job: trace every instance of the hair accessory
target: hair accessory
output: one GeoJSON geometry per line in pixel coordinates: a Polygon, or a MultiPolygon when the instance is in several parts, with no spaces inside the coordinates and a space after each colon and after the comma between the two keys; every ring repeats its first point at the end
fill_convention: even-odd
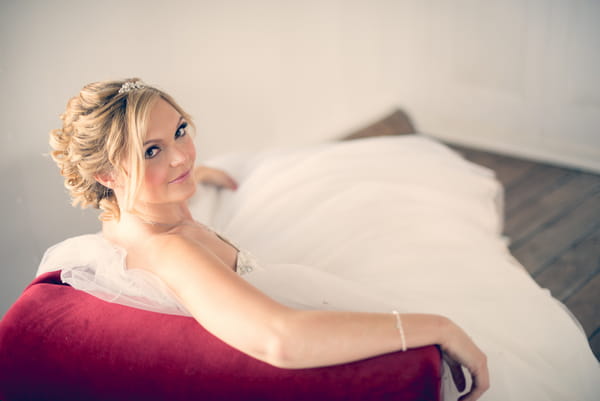
{"type": "Polygon", "coordinates": [[[395,316],[396,320],[396,328],[398,329],[401,339],[401,343],[402,347],[401,349],[403,352],[407,350],[406,343],[405,335],[401,320],[400,315],[398,311],[395,310],[391,313],[395,316]]]}
{"type": "Polygon", "coordinates": [[[118,92],[119,94],[126,93],[132,90],[144,88],[147,87],[140,81],[127,81],[122,85],[118,92]]]}

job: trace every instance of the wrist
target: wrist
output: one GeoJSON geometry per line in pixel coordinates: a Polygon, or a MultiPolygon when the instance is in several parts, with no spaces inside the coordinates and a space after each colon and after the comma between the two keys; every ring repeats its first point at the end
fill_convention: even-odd
{"type": "Polygon", "coordinates": [[[446,350],[451,342],[452,342],[456,332],[456,326],[453,321],[448,318],[444,316],[437,316],[438,338],[437,343],[441,346],[442,350],[446,350]]]}
{"type": "Polygon", "coordinates": [[[194,168],[194,178],[196,181],[197,182],[202,182],[205,177],[206,170],[204,166],[199,165],[194,168]]]}

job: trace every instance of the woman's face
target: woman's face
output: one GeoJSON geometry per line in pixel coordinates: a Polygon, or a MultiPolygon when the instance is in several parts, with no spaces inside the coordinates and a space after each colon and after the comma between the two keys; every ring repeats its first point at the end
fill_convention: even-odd
{"type": "Polygon", "coordinates": [[[137,200],[149,204],[156,204],[175,203],[187,200],[193,195],[196,189],[196,185],[192,176],[196,155],[193,141],[189,133],[187,121],[167,102],[161,98],[156,103],[150,112],[147,131],[143,146],[145,169],[145,175],[138,196],[137,200]]]}

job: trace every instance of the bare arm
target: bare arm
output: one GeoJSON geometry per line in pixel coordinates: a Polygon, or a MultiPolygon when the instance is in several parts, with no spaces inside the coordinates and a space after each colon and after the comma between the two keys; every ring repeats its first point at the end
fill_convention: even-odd
{"type": "Polygon", "coordinates": [[[214,186],[227,188],[233,190],[237,190],[237,183],[229,174],[222,170],[209,167],[203,165],[199,165],[194,168],[194,178],[197,183],[202,183],[214,185],[214,186]]]}
{"type": "MultiPolygon", "coordinates": [[[[153,239],[150,245],[149,267],[165,281],[200,324],[223,341],[245,353],[275,366],[286,368],[302,368],[323,366],[344,363],[400,350],[402,345],[393,314],[295,310],[284,306],[274,301],[242,279],[209,250],[197,242],[178,235],[169,235],[153,239]]],[[[487,382],[487,370],[484,355],[457,326],[444,317],[424,314],[402,314],[402,320],[408,349],[437,343],[451,352],[451,356],[467,366],[481,387],[485,387],[487,382]]]]}

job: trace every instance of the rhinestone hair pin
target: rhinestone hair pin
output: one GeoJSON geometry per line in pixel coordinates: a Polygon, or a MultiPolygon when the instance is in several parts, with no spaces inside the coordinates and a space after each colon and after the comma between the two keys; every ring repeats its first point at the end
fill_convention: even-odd
{"type": "Polygon", "coordinates": [[[119,94],[126,93],[132,90],[138,89],[145,88],[145,85],[140,81],[129,81],[124,83],[121,87],[118,92],[119,94]]]}

